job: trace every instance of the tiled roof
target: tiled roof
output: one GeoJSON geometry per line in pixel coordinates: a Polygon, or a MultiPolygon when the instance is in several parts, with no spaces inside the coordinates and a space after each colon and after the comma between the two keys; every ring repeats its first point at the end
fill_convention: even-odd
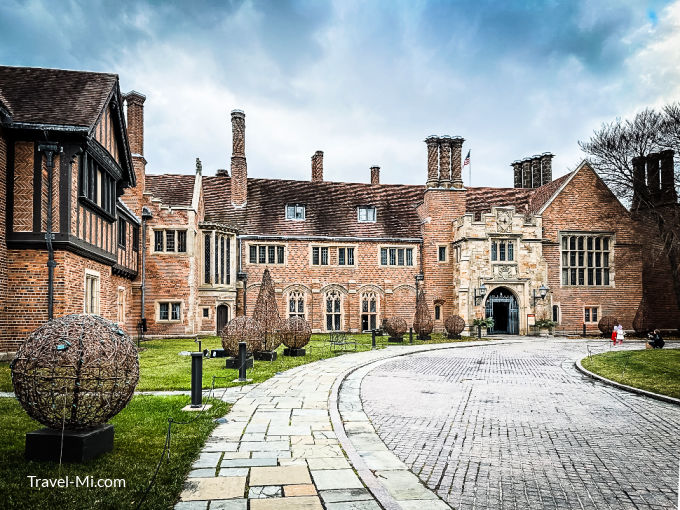
{"type": "Polygon", "coordinates": [[[194,183],[195,179],[194,175],[182,174],[171,174],[155,175],[147,174],[145,180],[145,190],[153,194],[154,198],[158,198],[167,206],[190,206],[192,201],[194,183]]]}
{"type": "Polygon", "coordinates": [[[0,94],[5,98],[1,100],[11,113],[13,122],[75,126],[91,128],[95,123],[117,81],[117,76],[113,74],[38,68],[0,66],[0,94]]]}
{"type": "Polygon", "coordinates": [[[554,180],[536,189],[531,198],[529,206],[529,212],[534,213],[538,212],[543,206],[556,192],[562,185],[572,174],[571,172],[554,180]]]}
{"type": "Polygon", "coordinates": [[[232,207],[230,192],[230,178],[226,176],[203,177],[206,221],[222,223],[237,228],[242,235],[283,236],[315,236],[381,238],[421,238],[420,221],[415,207],[423,200],[424,186],[400,185],[375,185],[358,183],[320,182],[267,179],[248,179],[248,198],[246,207],[239,209],[232,207]],[[284,208],[288,203],[297,203],[306,205],[306,219],[302,221],[286,220],[284,208]],[[377,207],[377,218],[375,223],[361,223],[357,221],[357,207],[361,205],[372,205],[377,207]]]}

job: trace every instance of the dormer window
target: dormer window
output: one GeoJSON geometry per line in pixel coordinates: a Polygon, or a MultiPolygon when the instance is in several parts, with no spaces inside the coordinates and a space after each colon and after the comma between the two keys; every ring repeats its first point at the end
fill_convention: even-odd
{"type": "Polygon", "coordinates": [[[301,221],[305,220],[305,205],[301,204],[287,204],[286,207],[286,219],[291,220],[296,220],[301,221]]]}
{"type": "Polygon", "coordinates": [[[376,206],[358,206],[358,222],[376,222],[376,206]]]}

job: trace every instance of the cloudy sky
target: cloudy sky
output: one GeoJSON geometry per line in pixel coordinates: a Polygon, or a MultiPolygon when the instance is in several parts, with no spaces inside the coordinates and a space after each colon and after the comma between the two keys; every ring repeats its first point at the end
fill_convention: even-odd
{"type": "Polygon", "coordinates": [[[426,172],[426,135],[460,135],[465,138],[464,153],[471,149],[473,185],[512,186],[511,161],[545,151],[555,152],[554,176],[564,174],[583,158],[576,141],[587,138],[601,123],[680,98],[680,1],[644,0],[509,1],[505,0],[415,1],[193,1],[189,2],[4,0],[0,4],[0,64],[117,72],[123,92],[134,89],[145,94],[147,171],[192,173],[196,156],[202,158],[205,175],[229,166],[231,132],[229,110],[236,108],[246,111],[246,148],[249,176],[309,179],[311,155],[317,150],[325,151],[325,179],[367,182],[371,164],[382,166],[381,182],[424,184],[426,172]]]}

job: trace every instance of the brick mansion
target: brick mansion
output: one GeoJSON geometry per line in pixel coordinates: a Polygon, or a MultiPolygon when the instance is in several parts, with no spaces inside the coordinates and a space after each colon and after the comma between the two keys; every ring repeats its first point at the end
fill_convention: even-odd
{"type": "MultiPolygon", "coordinates": [[[[381,185],[379,166],[367,168],[366,184],[325,181],[323,152],[312,155],[310,181],[248,178],[245,113],[231,111],[232,146],[229,169],[208,175],[198,161],[190,174],[146,175],[144,151],[144,95],[135,91],[122,95],[116,74],[0,66],[0,194],[4,202],[0,212],[0,351],[14,350],[27,334],[49,318],[77,312],[101,314],[136,335],[144,323],[147,337],[214,335],[234,316],[252,313],[265,267],[271,271],[281,317],[303,316],[315,332],[371,330],[388,317],[399,316],[412,325],[417,291],[423,288],[436,330],[442,330],[446,317],[458,313],[469,325],[475,317],[493,316],[495,333],[527,334],[534,318],[552,318],[563,331],[596,333],[600,317],[613,314],[628,330],[641,315],[656,327],[677,329],[679,317],[667,259],[652,249],[661,243],[642,206],[624,207],[587,162],[554,180],[550,152],[513,162],[514,188],[465,187],[460,173],[464,138],[444,136],[426,137],[422,168],[408,170],[422,175],[422,185],[381,185]]],[[[673,180],[673,152],[667,151],[634,161],[639,190],[657,204],[677,213],[677,197],[673,180]]]]}

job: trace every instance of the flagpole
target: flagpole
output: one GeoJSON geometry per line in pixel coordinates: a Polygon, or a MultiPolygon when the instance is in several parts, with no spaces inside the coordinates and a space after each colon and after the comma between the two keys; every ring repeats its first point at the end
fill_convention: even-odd
{"type": "Polygon", "coordinates": [[[470,161],[468,165],[469,167],[469,187],[472,187],[471,176],[471,158],[470,161]]]}

